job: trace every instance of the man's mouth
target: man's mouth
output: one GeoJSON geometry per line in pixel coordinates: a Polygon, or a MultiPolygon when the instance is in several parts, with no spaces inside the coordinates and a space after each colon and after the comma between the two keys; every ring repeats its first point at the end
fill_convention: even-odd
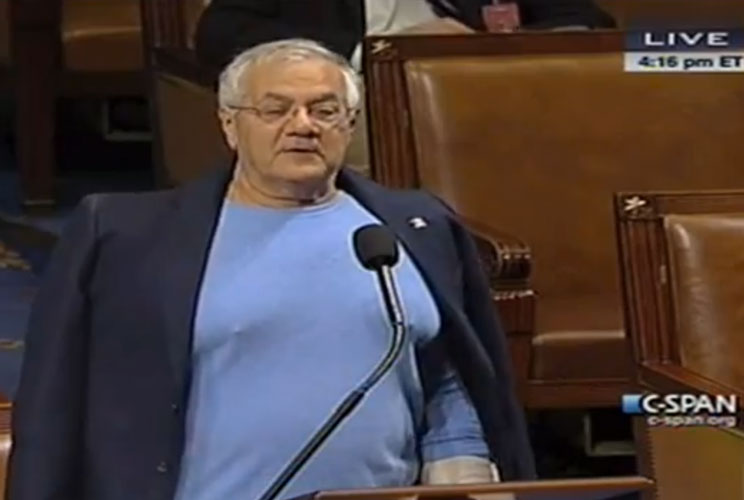
{"type": "Polygon", "coordinates": [[[320,154],[319,148],[305,147],[295,147],[293,148],[284,148],[281,152],[290,153],[313,154],[320,154]]]}

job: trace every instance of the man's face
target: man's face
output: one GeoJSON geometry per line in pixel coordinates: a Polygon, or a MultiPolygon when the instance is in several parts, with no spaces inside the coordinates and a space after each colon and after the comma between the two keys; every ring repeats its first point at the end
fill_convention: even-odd
{"type": "Polygon", "coordinates": [[[321,60],[275,61],[263,62],[253,67],[253,71],[242,80],[241,85],[245,92],[239,109],[220,110],[221,123],[229,146],[237,151],[241,166],[268,182],[313,183],[326,181],[336,174],[342,162],[351,137],[352,115],[346,104],[346,88],[342,71],[332,63],[321,60]]]}

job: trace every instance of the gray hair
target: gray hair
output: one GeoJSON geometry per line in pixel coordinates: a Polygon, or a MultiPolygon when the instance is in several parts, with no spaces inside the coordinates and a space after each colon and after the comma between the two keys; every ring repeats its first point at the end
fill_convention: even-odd
{"type": "Polygon", "coordinates": [[[286,60],[322,60],[330,62],[339,67],[343,74],[346,87],[346,102],[350,109],[356,109],[361,97],[358,77],[356,72],[345,58],[329,50],[322,45],[312,40],[297,38],[265,43],[250,48],[237,55],[219,76],[218,102],[221,109],[241,104],[244,93],[240,86],[242,78],[252,70],[259,63],[277,59],[286,60]]]}

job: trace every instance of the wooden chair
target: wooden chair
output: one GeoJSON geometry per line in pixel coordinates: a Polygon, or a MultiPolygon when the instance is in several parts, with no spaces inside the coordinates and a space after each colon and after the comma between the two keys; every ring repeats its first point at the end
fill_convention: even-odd
{"type": "Polygon", "coordinates": [[[710,188],[744,185],[744,147],[740,139],[744,134],[744,76],[653,74],[642,75],[623,72],[624,33],[611,31],[588,32],[449,36],[372,37],[365,41],[365,65],[373,176],[386,185],[403,188],[424,187],[446,200],[479,233],[495,243],[494,262],[528,261],[499,286],[514,282],[524,291],[526,279],[538,295],[535,318],[524,319],[512,338],[524,403],[533,408],[617,406],[630,381],[631,363],[622,325],[620,290],[613,237],[611,193],[630,188],[710,188]],[[530,247],[511,253],[512,242],[501,244],[496,229],[514,235],[530,247]]]}
{"type": "Polygon", "coordinates": [[[154,165],[160,185],[176,185],[198,177],[207,168],[229,157],[216,116],[216,98],[214,86],[217,75],[212,71],[199,65],[194,52],[194,35],[197,23],[206,3],[202,0],[163,0],[155,1],[141,0],[141,7],[149,80],[149,95],[154,136],[153,151],[154,165]]]}
{"type": "MultiPolygon", "coordinates": [[[[740,403],[744,400],[744,339],[741,335],[744,328],[744,191],[648,192],[622,193],[616,196],[615,207],[627,330],[632,345],[636,389],[664,394],[684,392],[737,395],[740,403]]],[[[675,428],[647,426],[641,417],[636,420],[636,441],[643,452],[640,456],[642,472],[656,479],[658,500],[696,500],[702,498],[733,500],[744,499],[744,421],[740,413],[738,427],[730,429],[703,427],[675,428]]]]}
{"type": "Polygon", "coordinates": [[[56,101],[58,97],[91,97],[136,96],[144,94],[144,79],[138,0],[8,0],[10,4],[11,32],[11,54],[16,103],[17,158],[20,170],[24,201],[28,206],[48,204],[54,201],[56,101]]]}

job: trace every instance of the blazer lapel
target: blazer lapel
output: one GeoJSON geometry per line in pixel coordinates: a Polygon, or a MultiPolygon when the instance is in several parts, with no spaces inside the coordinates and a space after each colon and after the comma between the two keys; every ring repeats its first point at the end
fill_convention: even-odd
{"type": "Polygon", "coordinates": [[[443,312],[451,314],[460,309],[454,306],[453,290],[456,283],[455,277],[459,271],[458,269],[447,269],[443,267],[446,261],[439,255],[447,250],[442,248],[441,229],[430,226],[433,221],[427,221],[407,203],[400,203],[396,193],[367,180],[352,172],[344,170],[339,178],[339,186],[350,194],[385,223],[397,236],[418,268],[443,312]]]}
{"type": "Polygon", "coordinates": [[[386,223],[399,238],[411,258],[417,265],[440,311],[442,318],[442,328],[452,360],[466,383],[471,387],[484,383],[495,384],[494,379],[478,381],[468,377],[474,373],[470,368],[479,359],[482,367],[493,378],[494,372],[487,353],[479,340],[479,336],[466,312],[463,294],[463,270],[457,248],[453,248],[454,255],[449,253],[446,242],[442,238],[443,232],[451,230],[440,226],[444,220],[431,220],[425,229],[414,223],[423,214],[414,212],[419,205],[402,201],[404,197],[397,197],[396,193],[349,172],[345,172],[341,177],[341,186],[368,209],[386,223]],[[453,269],[452,262],[458,263],[453,269]]]}
{"type": "Polygon", "coordinates": [[[150,260],[151,266],[150,271],[155,277],[157,295],[155,299],[159,304],[167,346],[177,389],[181,391],[186,389],[185,383],[190,372],[191,343],[198,296],[211,244],[221,209],[227,185],[231,177],[231,170],[223,168],[196,182],[186,185],[179,190],[168,227],[150,260]]]}

